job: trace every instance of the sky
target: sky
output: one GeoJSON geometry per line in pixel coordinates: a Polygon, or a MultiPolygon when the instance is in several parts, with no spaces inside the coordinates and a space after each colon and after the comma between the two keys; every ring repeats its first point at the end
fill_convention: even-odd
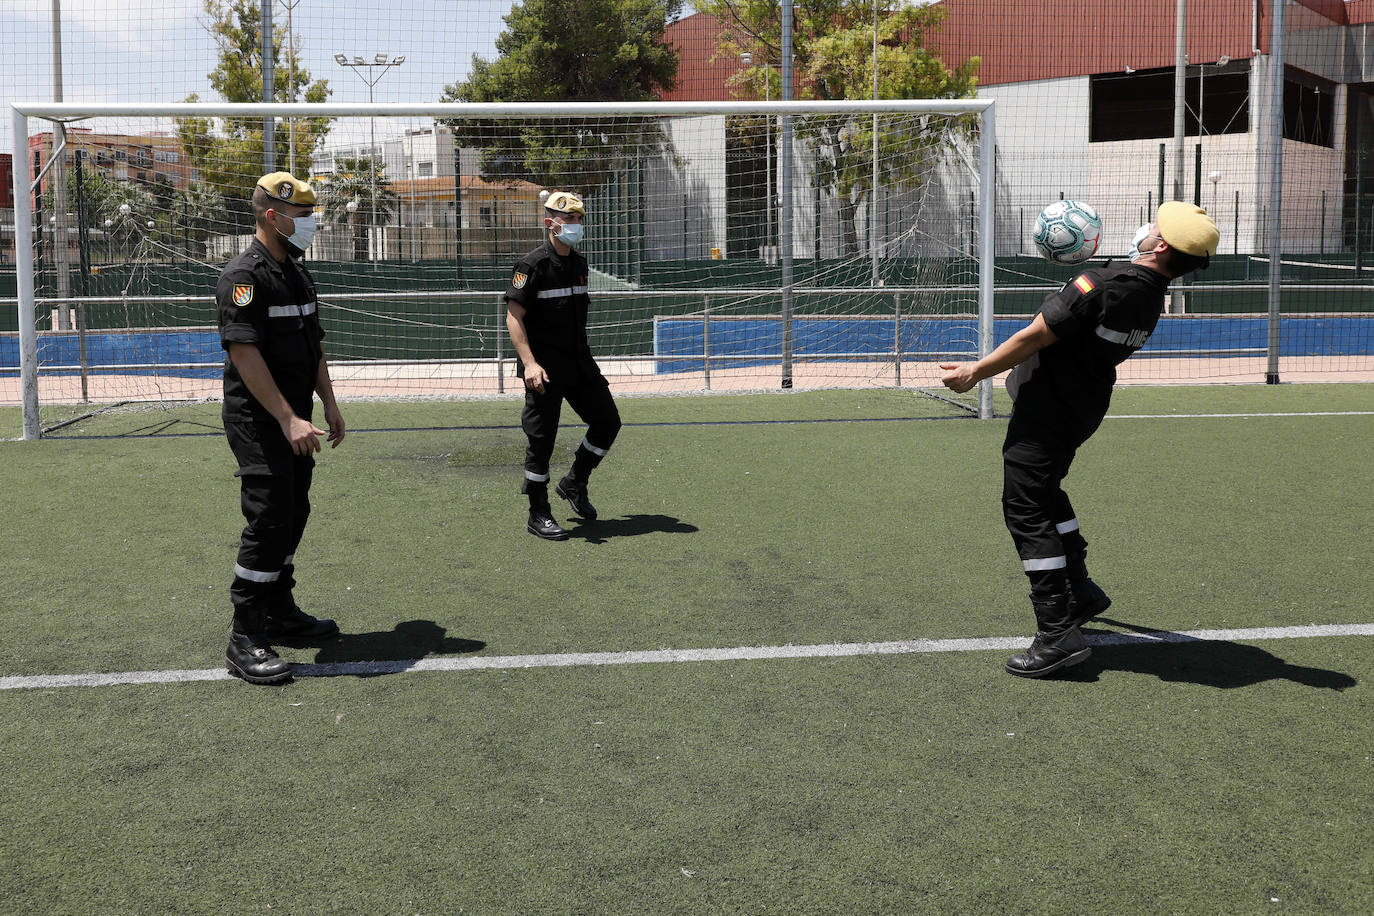
{"type": "MultiPolygon", "coordinates": [[[[357,71],[340,67],[333,59],[335,52],[372,60],[375,54],[405,55],[405,63],[384,73],[373,88],[375,101],[438,101],[445,85],[467,77],[473,55],[495,58],[495,43],[514,0],[274,0],[274,29],[285,36],[290,2],[295,6],[290,15],[299,50],[299,62],[314,79],[326,78],[333,90],[330,102],[367,102],[368,87],[357,71]]],[[[66,101],[117,102],[176,102],[195,92],[205,101],[215,100],[207,76],[217,64],[217,48],[204,27],[203,0],[60,0],[62,29],[63,97],[66,101]]],[[[10,103],[16,100],[53,100],[52,0],[0,0],[0,96],[5,116],[0,118],[0,151],[11,151],[10,103]]]]}

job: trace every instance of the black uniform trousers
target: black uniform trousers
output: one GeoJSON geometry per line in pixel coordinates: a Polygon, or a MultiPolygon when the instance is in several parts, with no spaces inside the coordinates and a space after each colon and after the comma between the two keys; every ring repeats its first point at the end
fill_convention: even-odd
{"type": "Polygon", "coordinates": [[[614,442],[621,428],[621,419],[605,378],[598,371],[593,374],[569,374],[562,377],[575,379],[572,383],[547,382],[542,393],[527,388],[521,422],[528,441],[525,460],[525,480],[521,491],[531,495],[532,506],[541,494],[546,493],[550,464],[564,400],[587,425],[584,442],[579,445],[574,462],[574,476],[582,481],[596,467],[614,442]]]}
{"type": "Polygon", "coordinates": [[[1064,593],[1069,584],[1087,578],[1085,560],[1087,543],[1081,533],[1074,509],[1062,486],[1079,446],[1087,437],[1068,434],[1059,437],[1024,415],[1020,422],[1014,410],[1003,448],[1004,467],[1003,506],[1004,519],[1032,588],[1032,598],[1048,598],[1064,593]]]}
{"type": "Polygon", "coordinates": [[[230,591],[236,629],[250,634],[262,628],[266,615],[290,610],[292,606],[291,590],[294,585],[294,555],[304,532],[310,512],[309,494],[315,462],[312,456],[296,456],[276,422],[226,422],[225,429],[229,444],[240,466],[235,475],[241,479],[241,509],[247,524],[242,533],[233,582],[230,591]]]}

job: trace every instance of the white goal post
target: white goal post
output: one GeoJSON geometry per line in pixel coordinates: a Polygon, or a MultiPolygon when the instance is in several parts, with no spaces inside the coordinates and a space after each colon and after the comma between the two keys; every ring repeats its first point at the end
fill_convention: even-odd
{"type": "MultiPolygon", "coordinates": [[[[970,147],[976,143],[977,158],[964,153],[963,165],[970,174],[967,209],[954,217],[967,223],[969,261],[976,262],[976,339],[941,355],[947,359],[986,355],[993,346],[993,284],[996,184],[994,103],[990,100],[968,100],[729,102],[555,103],[470,104],[466,103],[290,104],[12,102],[11,107],[15,193],[15,242],[19,373],[24,439],[41,437],[37,314],[40,304],[65,311],[73,297],[37,296],[35,268],[35,191],[41,189],[44,175],[35,173],[29,120],[42,119],[59,126],[99,119],[235,119],[433,119],[434,123],[537,121],[541,119],[619,119],[756,118],[770,130],[765,191],[770,221],[757,248],[759,258],[780,271],[769,300],[777,299],[779,315],[768,318],[781,326],[782,388],[791,388],[794,296],[816,297],[827,293],[824,283],[814,282],[802,291],[793,272],[795,240],[807,227],[793,227],[798,181],[792,178],[797,127],[808,119],[847,117],[860,126],[872,115],[873,187],[877,187],[880,133],[878,119],[936,117],[967,120],[970,147]]],[[[876,207],[863,224],[873,261],[873,287],[885,286],[878,276],[878,251],[889,242],[880,238],[876,207]]],[[[708,344],[700,359],[710,386],[711,367],[753,359],[748,354],[715,355],[708,344]]],[[[984,381],[979,386],[975,412],[981,417],[992,416],[992,382],[984,381]]],[[[895,339],[897,381],[902,384],[902,305],[898,289],[895,339]]],[[[919,157],[895,144],[883,149],[885,168],[906,156],[919,157]]],[[[871,356],[857,347],[839,354],[839,361],[871,356]]],[[[709,340],[713,320],[709,305],[701,323],[709,340]]],[[[461,195],[462,176],[451,171],[455,198],[461,195]]],[[[66,134],[54,129],[54,155],[63,155],[58,139],[66,134]]],[[[502,291],[494,287],[483,291],[495,301],[502,291]]],[[[495,375],[501,375],[500,340],[495,375]]],[[[814,258],[820,262],[820,241],[817,237],[814,258]]],[[[710,258],[720,258],[719,250],[710,248],[710,258]]],[[[701,333],[695,326],[681,333],[701,333]]],[[[729,291],[722,274],[721,290],[729,291]]]]}

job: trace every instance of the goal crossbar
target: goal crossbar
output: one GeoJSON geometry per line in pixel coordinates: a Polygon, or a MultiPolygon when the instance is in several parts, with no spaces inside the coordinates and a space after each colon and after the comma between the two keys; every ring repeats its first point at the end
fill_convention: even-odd
{"type": "MultiPolygon", "coordinates": [[[[40,178],[32,174],[28,149],[28,119],[39,118],[62,123],[102,117],[173,117],[267,118],[376,116],[513,119],[536,117],[662,117],[760,114],[780,116],[786,126],[794,115],[970,115],[979,118],[979,186],[978,303],[977,353],[981,357],[991,351],[993,339],[993,284],[995,197],[995,106],[992,99],[954,100],[775,101],[491,103],[227,103],[205,102],[153,103],[18,101],[10,103],[16,198],[14,207],[23,439],[40,437],[34,253],[30,244],[20,242],[34,237],[33,186],[40,178]]],[[[987,379],[979,384],[977,415],[983,419],[992,416],[992,382],[987,379]]],[[[791,264],[790,238],[782,237],[784,263],[791,264]]],[[[789,198],[791,188],[783,187],[782,194],[789,198]]],[[[790,287],[783,296],[790,301],[790,287]]]]}

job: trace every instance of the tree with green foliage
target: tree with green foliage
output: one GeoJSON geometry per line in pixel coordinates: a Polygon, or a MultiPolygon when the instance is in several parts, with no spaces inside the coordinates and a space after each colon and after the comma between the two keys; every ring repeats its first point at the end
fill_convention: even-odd
{"type": "Polygon", "coordinates": [[[368,256],[368,243],[364,228],[375,219],[377,225],[386,225],[399,207],[399,197],[390,187],[385,175],[385,163],[374,162],[373,157],[339,157],[335,173],[319,180],[317,194],[324,222],[349,225],[352,236],[353,260],[366,260],[368,256]],[[357,204],[353,209],[349,210],[349,203],[357,204]]]}
{"type": "MultiPolygon", "coordinates": [[[[874,0],[794,0],[793,60],[798,99],[857,100],[874,98],[874,0]]],[[[940,28],[948,15],[942,4],[915,5],[908,0],[877,0],[877,98],[882,99],[954,99],[974,97],[979,58],[970,58],[950,70],[928,46],[929,36],[940,28]]],[[[815,156],[814,184],[837,200],[844,251],[848,257],[859,253],[856,215],[872,191],[875,122],[870,116],[796,118],[797,137],[815,156]]],[[[781,17],[778,0],[701,0],[698,9],[716,16],[725,26],[716,43],[716,55],[732,58],[749,51],[752,62],[730,82],[737,95],[760,99],[765,98],[764,80],[769,80],[773,99],[781,98],[781,17]]],[[[877,121],[878,179],[880,185],[906,189],[915,185],[950,138],[918,130],[922,125],[887,123],[877,121]]],[[[751,135],[759,133],[749,125],[739,125],[751,135]]]]}
{"type": "Polygon", "coordinates": [[[146,239],[158,244],[183,248],[187,257],[205,256],[202,246],[215,227],[222,225],[225,219],[223,196],[203,183],[191,183],[183,192],[165,180],[148,185],[111,179],[91,170],[82,170],[79,190],[75,169],[67,172],[68,198],[76,208],[79,199],[81,227],[88,231],[98,231],[136,246],[146,239]],[[128,204],[128,212],[121,211],[121,205],[128,204]]]}
{"type": "MultiPolygon", "coordinates": [[[[445,86],[443,101],[479,102],[650,101],[676,84],[678,53],[664,41],[667,23],[679,15],[682,0],[522,0],[505,17],[506,29],[496,41],[499,57],[491,62],[474,55],[469,79],[445,86]]],[[[459,140],[465,147],[481,149],[480,167],[484,179],[514,179],[589,192],[606,180],[628,159],[663,140],[655,125],[640,118],[602,118],[593,126],[584,121],[515,121],[505,119],[455,122],[459,140]]]]}
{"type": "MultiPolygon", "coordinates": [[[[250,212],[245,196],[263,172],[264,139],[261,119],[224,118],[180,118],[175,129],[191,165],[199,171],[204,181],[228,200],[234,212],[242,218],[250,212]]],[[[212,87],[224,101],[243,103],[262,102],[262,33],[261,10],[258,0],[203,0],[206,26],[219,48],[218,66],[208,75],[212,87]]],[[[311,81],[310,73],[296,65],[296,54],[287,54],[283,39],[273,34],[274,100],[290,102],[294,85],[296,101],[325,102],[331,91],[326,80],[311,81]]],[[[329,130],[330,118],[294,119],[296,160],[293,167],[279,130],[275,147],[277,169],[309,169],[311,155],[329,130]]],[[[194,93],[186,101],[200,101],[194,93]]]]}

